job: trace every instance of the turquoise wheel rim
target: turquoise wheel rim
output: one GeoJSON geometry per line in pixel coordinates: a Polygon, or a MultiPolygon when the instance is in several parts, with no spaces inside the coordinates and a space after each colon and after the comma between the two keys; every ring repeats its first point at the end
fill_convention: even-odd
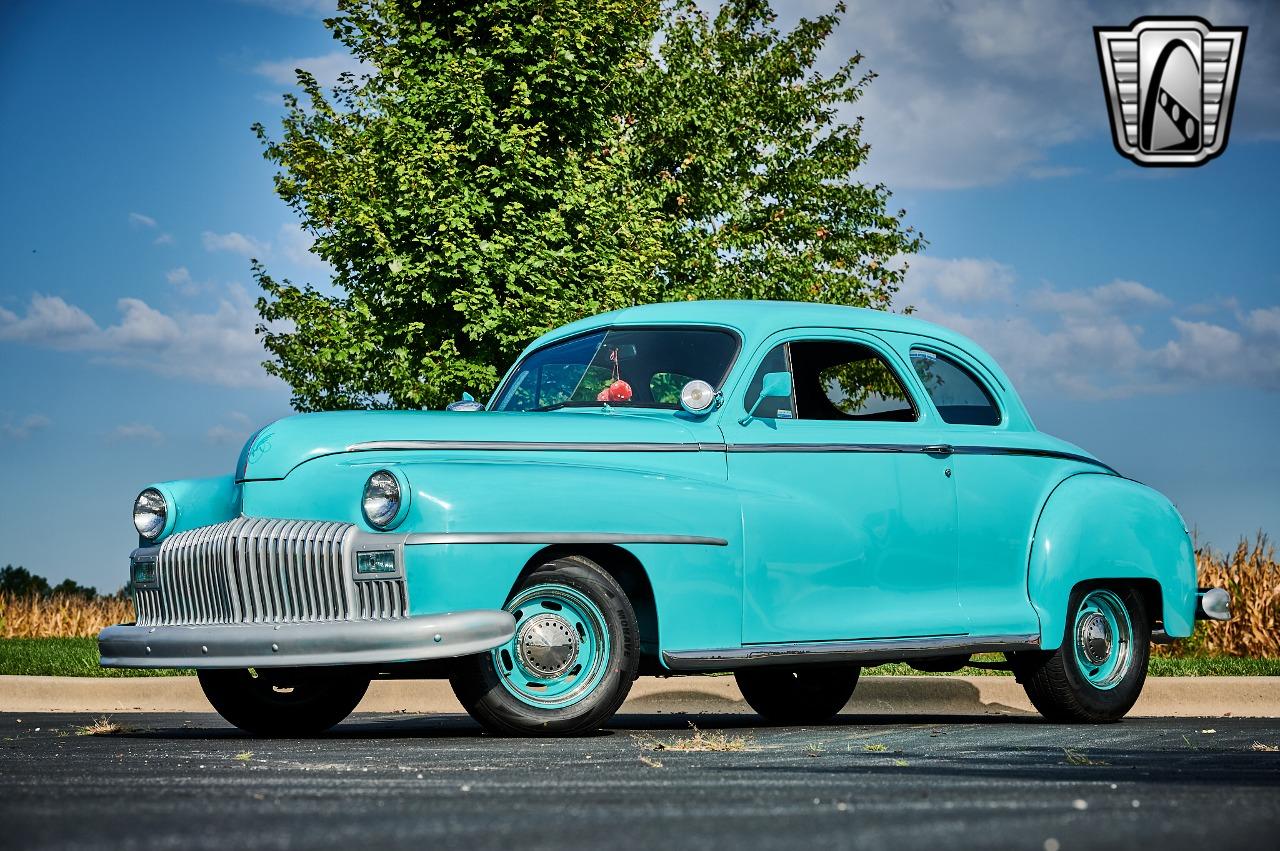
{"type": "Polygon", "coordinates": [[[518,594],[505,608],[516,617],[516,628],[512,639],[491,651],[494,668],[504,688],[524,704],[538,709],[553,710],[572,706],[593,693],[603,680],[608,670],[611,652],[610,633],[603,613],[593,601],[575,589],[561,584],[543,584],[528,588],[518,594]]]}
{"type": "Polygon", "coordinates": [[[1106,589],[1098,589],[1087,593],[1078,606],[1074,620],[1074,654],[1077,667],[1089,684],[1101,690],[1110,690],[1121,682],[1130,670],[1133,657],[1133,628],[1126,605],[1118,595],[1106,589]]]}

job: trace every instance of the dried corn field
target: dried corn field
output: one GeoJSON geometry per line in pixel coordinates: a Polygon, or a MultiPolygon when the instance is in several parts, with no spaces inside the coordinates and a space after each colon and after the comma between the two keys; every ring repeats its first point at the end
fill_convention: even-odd
{"type": "Polygon", "coordinates": [[[39,638],[96,636],[103,627],[134,620],[133,604],[129,599],[113,597],[86,598],[81,596],[56,595],[48,597],[36,596],[17,596],[7,593],[0,593],[0,638],[39,638]]]}
{"type": "MultiPolygon", "coordinates": [[[[1274,548],[1265,535],[1259,534],[1252,543],[1242,540],[1232,554],[1220,555],[1205,549],[1197,549],[1199,585],[1224,587],[1231,593],[1233,619],[1226,623],[1200,623],[1192,638],[1154,648],[1157,655],[1180,656],[1243,656],[1280,658],[1280,569],[1274,548]]],[[[114,598],[88,599],[74,596],[20,597],[0,593],[0,638],[92,637],[105,626],[134,620],[133,604],[128,599],[114,598]]]]}
{"type": "Polygon", "coordinates": [[[1275,549],[1265,534],[1259,533],[1252,543],[1242,539],[1232,554],[1220,555],[1204,549],[1197,549],[1198,582],[1201,587],[1214,586],[1226,588],[1231,596],[1232,621],[1223,623],[1200,622],[1191,638],[1155,648],[1156,654],[1176,656],[1208,656],[1221,655],[1280,658],[1280,566],[1277,562],[1275,549]]]}

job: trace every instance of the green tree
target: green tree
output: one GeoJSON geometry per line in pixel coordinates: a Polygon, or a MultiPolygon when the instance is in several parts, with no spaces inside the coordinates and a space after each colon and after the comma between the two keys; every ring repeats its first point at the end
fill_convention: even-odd
{"type": "Polygon", "coordinates": [[[884,185],[860,183],[854,176],[870,151],[861,138],[862,120],[841,121],[841,109],[855,104],[875,75],[858,71],[862,54],[851,56],[827,76],[814,72],[818,56],[846,8],[839,2],[829,14],[801,20],[791,32],[779,33],[768,0],[727,0],[712,19],[702,14],[693,2],[683,0],[667,10],[657,60],[645,64],[637,76],[633,159],[644,169],[637,181],[658,188],[660,207],[669,223],[663,277],[667,298],[740,298],[812,301],[887,309],[906,268],[889,261],[921,250],[923,239],[902,221],[906,211],[888,212],[889,192],[884,185]]]}
{"type": "Polygon", "coordinates": [[[276,357],[266,367],[292,385],[294,405],[300,409],[440,405],[467,389],[489,391],[514,352],[533,337],[573,318],[657,297],[658,221],[643,208],[644,194],[626,184],[632,171],[620,162],[620,79],[640,59],[656,25],[656,10],[645,0],[492,0],[438,3],[345,0],[341,16],[326,22],[337,38],[374,71],[369,76],[345,78],[327,95],[310,74],[299,71],[302,100],[287,94],[282,138],[272,141],[258,125],[266,156],[281,167],[275,187],[315,239],[315,252],[334,267],[333,294],[272,279],[259,265],[260,312],[267,322],[286,320],[286,329],[262,328],[267,349],[276,357]]]}
{"type": "Polygon", "coordinates": [[[50,583],[43,577],[32,573],[22,566],[6,565],[0,572],[0,593],[8,593],[19,597],[34,596],[48,596],[51,591],[50,583]]]}
{"type": "Polygon", "coordinates": [[[266,157],[278,165],[276,191],[292,207],[335,274],[325,290],[275,279],[256,263],[268,370],[289,382],[298,409],[438,406],[467,389],[487,394],[520,348],[539,334],[575,318],[636,303],[703,297],[789,298],[886,307],[902,273],[887,261],[920,249],[920,239],[886,210],[888,191],[853,180],[868,151],[859,139],[860,123],[840,124],[836,111],[857,99],[870,77],[856,75],[857,56],[828,78],[814,73],[815,58],[844,8],[779,34],[767,1],[732,0],[710,21],[689,4],[663,5],[656,0],[482,0],[344,0],[328,27],[371,72],[344,78],[328,93],[305,70],[298,73],[302,96],[285,95],[286,113],[278,139],[255,124],[266,157]]]}

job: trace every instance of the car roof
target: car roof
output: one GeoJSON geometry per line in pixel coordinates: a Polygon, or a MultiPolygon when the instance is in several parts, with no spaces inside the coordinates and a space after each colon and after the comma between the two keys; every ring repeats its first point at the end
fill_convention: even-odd
{"type": "Polygon", "coordinates": [[[661,303],[637,306],[595,315],[559,328],[534,341],[529,350],[555,340],[609,325],[714,324],[730,327],[740,332],[748,343],[755,343],[778,331],[798,327],[823,327],[904,332],[947,342],[991,364],[992,359],[973,341],[950,329],[910,316],[881,310],[806,302],[734,300],[704,300],[661,303]]]}

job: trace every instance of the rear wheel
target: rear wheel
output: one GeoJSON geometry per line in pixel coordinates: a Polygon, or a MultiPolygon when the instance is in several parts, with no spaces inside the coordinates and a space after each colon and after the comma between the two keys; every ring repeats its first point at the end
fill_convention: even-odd
{"type": "Polygon", "coordinates": [[[1015,672],[1036,709],[1049,720],[1058,722],[1104,723],[1118,721],[1130,710],[1138,698],[1146,678],[1150,645],[1150,624],[1142,598],[1132,589],[1091,588],[1074,591],[1068,607],[1069,616],[1063,641],[1057,651],[1016,653],[1012,660],[1015,672]]]}
{"type": "Polygon", "coordinates": [[[859,666],[834,667],[763,668],[745,669],[735,672],[735,678],[745,700],[759,714],[769,722],[780,724],[818,724],[828,722],[847,704],[855,689],[861,670],[859,666]]]}
{"type": "Polygon", "coordinates": [[[330,676],[303,676],[293,680],[265,671],[256,672],[246,669],[230,670],[201,670],[197,672],[201,688],[216,711],[228,722],[245,731],[257,736],[312,736],[328,730],[346,718],[357,706],[368,688],[370,677],[337,673],[330,676]]]}
{"type": "Polygon", "coordinates": [[[573,735],[594,730],[607,721],[624,701],[637,674],[639,659],[638,623],[631,604],[614,578],[593,562],[579,556],[553,560],[529,576],[505,607],[517,618],[514,638],[490,652],[460,659],[451,678],[452,689],[467,712],[490,731],[504,735],[573,735]]]}

